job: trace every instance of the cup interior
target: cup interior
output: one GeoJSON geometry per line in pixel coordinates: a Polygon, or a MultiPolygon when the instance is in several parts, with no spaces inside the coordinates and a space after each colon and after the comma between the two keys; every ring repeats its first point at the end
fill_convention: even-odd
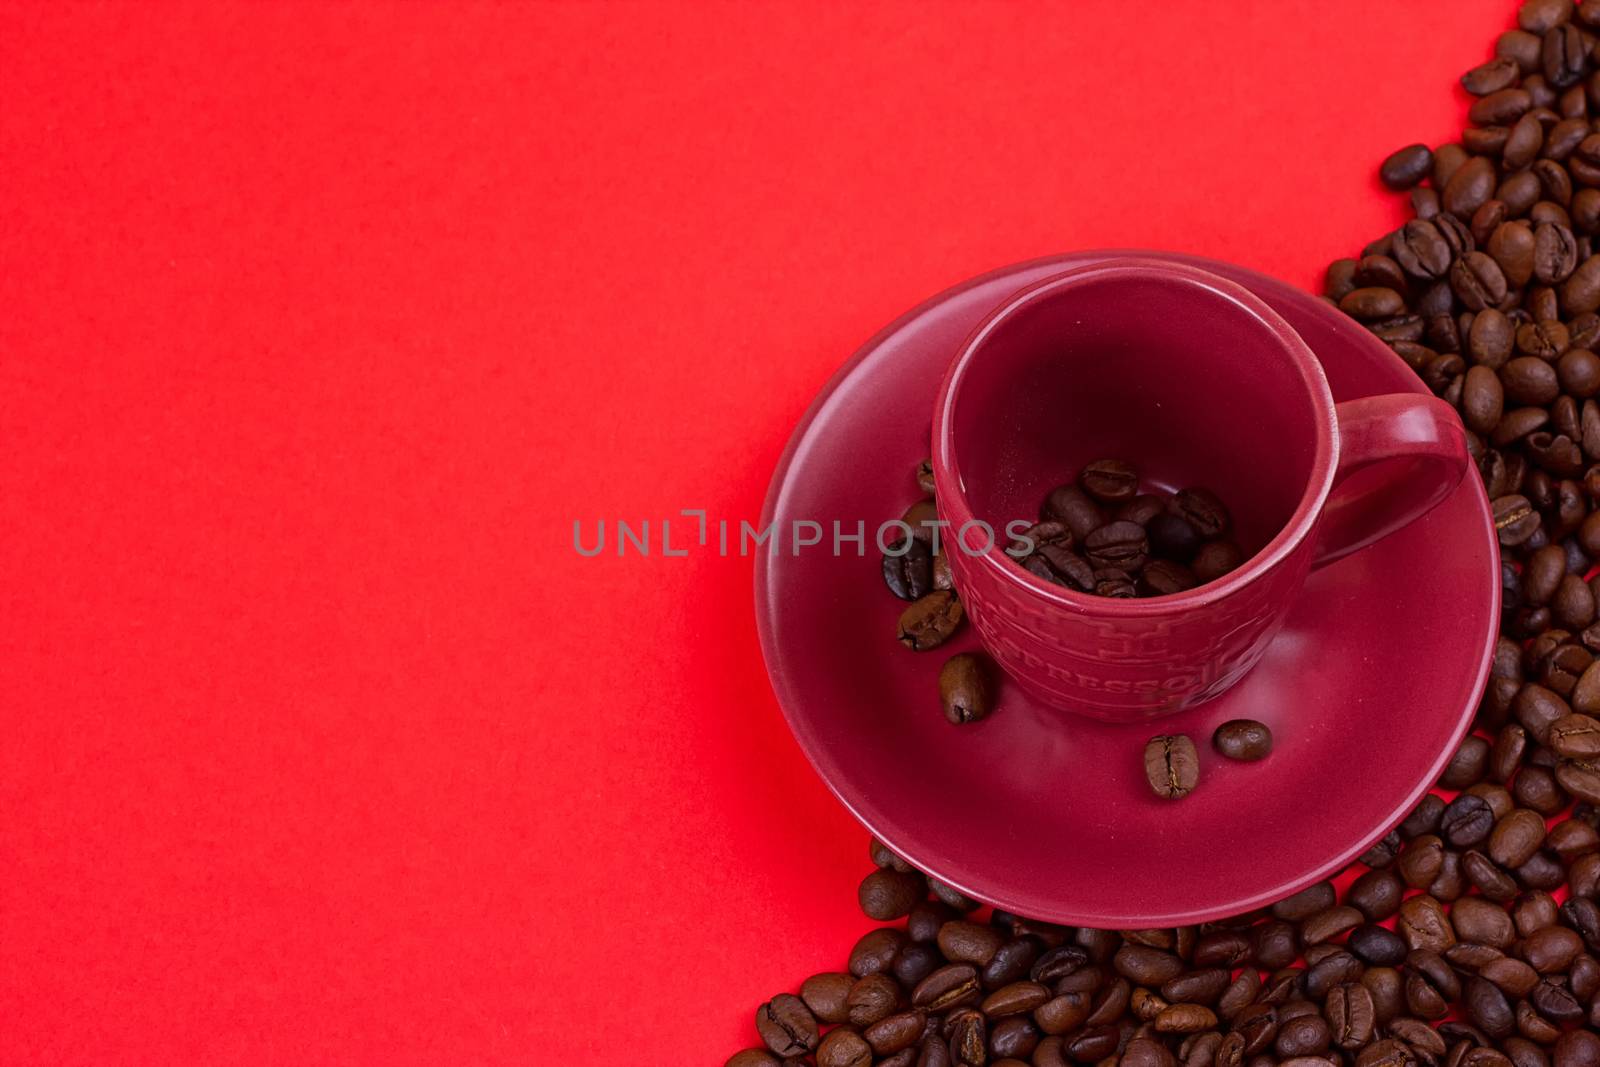
{"type": "Polygon", "coordinates": [[[1332,422],[1332,399],[1310,353],[1282,322],[1269,321],[1235,297],[1227,283],[1201,274],[1126,266],[1084,273],[1043,287],[991,323],[967,355],[951,384],[947,451],[971,515],[1002,533],[1013,519],[1036,520],[1044,497],[1094,459],[1115,458],[1135,463],[1145,484],[1169,490],[1202,485],[1218,494],[1233,514],[1234,536],[1249,557],[1260,551],[1289,523],[1313,484],[1320,436],[1332,422]]]}

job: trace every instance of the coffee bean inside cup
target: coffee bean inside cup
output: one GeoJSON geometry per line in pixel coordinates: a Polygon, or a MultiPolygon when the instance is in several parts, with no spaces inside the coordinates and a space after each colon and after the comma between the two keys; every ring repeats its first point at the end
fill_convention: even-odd
{"type": "MultiPolygon", "coordinates": [[[[1166,596],[1184,592],[1229,573],[1244,562],[1245,553],[1229,536],[1232,517],[1216,493],[1198,486],[1169,493],[1142,483],[1136,466],[1122,459],[1098,459],[1083,465],[1075,481],[1051,490],[1040,506],[1041,523],[1025,531],[1009,546],[1008,553],[1033,575],[1073,591],[1111,597],[1166,596]]],[[[904,574],[915,562],[885,562],[887,576],[894,571],[891,589],[907,589],[915,574],[904,574]]]]}

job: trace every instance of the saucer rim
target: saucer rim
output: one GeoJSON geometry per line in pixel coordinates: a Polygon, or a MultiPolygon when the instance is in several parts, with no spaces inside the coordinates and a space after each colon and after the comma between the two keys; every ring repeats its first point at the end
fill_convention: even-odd
{"type": "MultiPolygon", "coordinates": [[[[1047,904],[1012,891],[977,890],[957,879],[947,878],[916,852],[902,848],[842,792],[824,756],[827,747],[805,719],[791,709],[802,701],[788,672],[780,668],[772,611],[777,599],[771,585],[776,572],[767,553],[759,553],[755,561],[754,596],[758,637],[769,682],[790,732],[823,783],[860,824],[915,867],[987,905],[1046,921],[1108,929],[1187,925],[1234,916],[1275,902],[1340,872],[1400,823],[1433,786],[1470,730],[1488,677],[1498,637],[1501,593],[1498,581],[1484,581],[1487,598],[1480,616],[1484,628],[1475,680],[1464,690],[1472,695],[1457,714],[1448,744],[1441,747],[1429,769],[1385,818],[1351,844],[1298,876],[1230,902],[1164,912],[1091,912],[1047,904]]],[[[946,288],[899,315],[863,343],[819,389],[792,431],[778,460],[763,503],[761,529],[769,528],[791,479],[796,457],[811,435],[812,428],[841,386],[887,341],[916,320],[971,289],[1048,266],[1059,265],[1063,270],[1112,258],[1132,256],[1175,261],[1219,273],[1259,297],[1259,284],[1316,304],[1317,298],[1294,286],[1250,268],[1185,253],[1145,249],[1106,249],[1047,255],[992,269],[946,288]]],[[[1473,497],[1480,520],[1478,527],[1491,559],[1500,557],[1487,497],[1480,479],[1464,478],[1461,484],[1473,497]]],[[[1328,325],[1358,345],[1379,345],[1402,368],[1402,361],[1359,325],[1329,308],[1328,325]]],[[[1008,300],[1031,283],[1024,282],[1001,300],[1008,300]]],[[[1415,392],[1430,396],[1417,380],[1415,392]]]]}

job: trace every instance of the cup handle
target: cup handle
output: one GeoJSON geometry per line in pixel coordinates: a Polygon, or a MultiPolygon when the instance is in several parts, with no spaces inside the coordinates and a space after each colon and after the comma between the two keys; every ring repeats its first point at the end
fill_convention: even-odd
{"type": "Polygon", "coordinates": [[[1335,406],[1341,444],[1334,486],[1324,510],[1313,568],[1325,566],[1369,545],[1425,515],[1458,487],[1470,464],[1464,428],[1452,407],[1435,397],[1412,393],[1396,393],[1346,401],[1335,406]],[[1362,474],[1374,465],[1394,460],[1408,461],[1362,474]],[[1354,485],[1347,481],[1360,473],[1354,485]]]}

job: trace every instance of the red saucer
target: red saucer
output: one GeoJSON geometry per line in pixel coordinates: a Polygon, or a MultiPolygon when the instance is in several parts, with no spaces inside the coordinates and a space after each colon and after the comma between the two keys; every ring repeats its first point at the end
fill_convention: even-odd
{"type": "MultiPolygon", "coordinates": [[[[769,675],[793,733],[826,783],[872,832],[916,866],[984,901],[1028,917],[1110,929],[1166,926],[1212,920],[1274,901],[1339,870],[1405,816],[1438,775],[1469,725],[1489,666],[1498,618],[1497,546],[1483,487],[1473,476],[1431,514],[1381,542],[1311,576],[1281,635],[1252,674],[1222,699],[1151,726],[1116,726],[1060,716],[1006,685],[994,715],[977,725],[953,727],[940,715],[936,678],[947,655],[977,646],[970,630],[941,650],[917,655],[895,644],[895,622],[904,605],[883,586],[871,533],[919,496],[911,471],[928,454],[932,406],[939,381],[961,340],[1006,296],[1065,267],[1127,253],[1080,253],[1006,268],[948,291],[902,317],[866,345],[824,388],[793,435],[769,491],[761,527],[813,519],[829,531],[821,546],[757,556],[757,620],[769,675]],[[1158,800],[1143,781],[1140,754],[1150,733],[1190,733],[1201,750],[1201,786],[1180,803],[1158,800]],[[1211,752],[1208,738],[1218,723],[1243,716],[1265,721],[1274,731],[1276,750],[1261,764],[1232,764],[1211,752]],[[833,519],[849,534],[860,519],[868,532],[865,555],[830,551],[833,519]]],[[[1338,312],[1283,283],[1237,266],[1160,253],[1243,283],[1287,318],[1322,360],[1336,400],[1425,387],[1389,349],[1338,312]]]]}

